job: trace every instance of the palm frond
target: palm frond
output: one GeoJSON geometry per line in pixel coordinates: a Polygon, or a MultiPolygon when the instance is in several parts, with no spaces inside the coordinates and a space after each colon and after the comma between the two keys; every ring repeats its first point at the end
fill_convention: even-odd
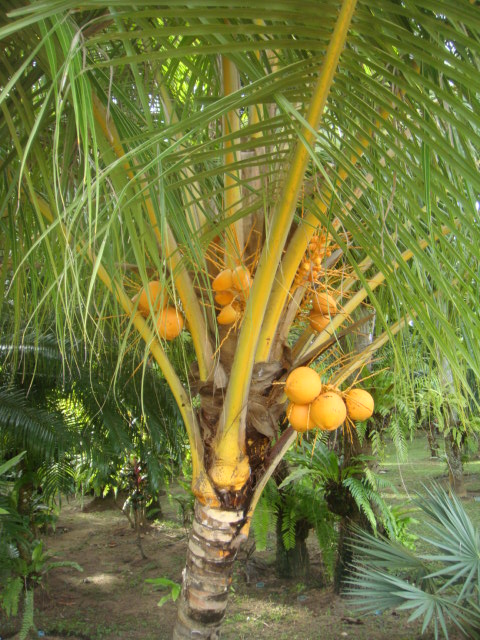
{"type": "MultiPolygon", "coordinates": [[[[250,179],[242,169],[260,163],[274,167],[269,174],[279,180],[286,169],[311,90],[313,70],[319,66],[337,10],[329,4],[308,3],[301,14],[293,1],[275,10],[276,20],[258,25],[258,8],[244,0],[233,7],[193,5],[187,21],[179,4],[163,10],[160,18],[146,6],[134,10],[119,2],[111,15],[111,4],[97,1],[91,12],[71,13],[71,2],[57,2],[48,9],[34,4],[26,11],[13,11],[0,29],[11,73],[0,98],[11,117],[30,135],[20,143],[26,165],[29,156],[46,158],[36,141],[53,130],[56,174],[53,182],[69,233],[92,239],[106,264],[134,262],[145,283],[148,268],[155,268],[165,279],[165,269],[141,210],[149,194],[121,172],[122,163],[135,161],[136,171],[148,177],[159,226],[170,225],[189,265],[199,268],[198,277],[205,283],[206,266],[198,244],[231,223],[222,212],[221,198],[224,173],[241,176],[246,203],[238,217],[254,210],[250,195],[268,205],[275,199],[275,183],[260,188],[255,173],[250,179]],[[100,164],[94,149],[104,146],[89,114],[91,86],[106,105],[121,137],[127,156],[100,164]],[[242,90],[222,97],[215,55],[228,52],[242,76],[242,90]],[[76,171],[86,182],[85,190],[64,192],[69,178],[62,168],[62,151],[78,139],[83,152],[76,171]],[[246,114],[254,104],[263,114],[258,123],[245,118],[238,134],[221,132],[218,119],[232,110],[246,114]],[[8,47],[16,33],[35,34],[40,30],[41,38],[22,54],[13,54],[8,47]],[[40,86],[34,110],[18,104],[14,112],[11,89],[31,90],[40,86]],[[224,167],[225,141],[230,142],[235,164],[224,167]],[[160,89],[156,96],[147,85],[157,72],[160,89]],[[203,229],[196,228],[195,206],[202,210],[203,229]],[[108,212],[113,208],[124,215],[123,227],[108,212]],[[177,110],[172,114],[160,96],[162,90],[177,110]],[[278,105],[274,117],[266,117],[268,104],[278,105]],[[275,68],[265,50],[274,46],[275,68]],[[72,40],[78,44],[70,52],[63,45],[72,40]],[[45,117],[51,106],[55,109],[54,121],[45,117]],[[87,66],[79,73],[84,58],[87,66]]],[[[357,268],[362,251],[367,251],[376,269],[383,270],[399,315],[410,309],[422,319],[422,333],[439,339],[444,331],[445,350],[460,376],[459,356],[478,370],[473,350],[466,350],[435,301],[434,292],[441,289],[463,320],[463,331],[472,338],[475,319],[470,304],[476,281],[475,257],[465,253],[479,233],[473,221],[478,183],[475,142],[478,138],[475,68],[478,54],[477,17],[473,6],[459,11],[454,2],[443,3],[440,15],[427,2],[405,9],[392,0],[384,3],[358,3],[352,31],[312,154],[317,181],[332,182],[339,169],[345,169],[350,179],[336,187],[329,212],[337,216],[352,240],[341,246],[363,284],[365,275],[357,268]],[[375,177],[373,186],[352,210],[341,208],[369,172],[375,177]],[[432,236],[446,223],[452,233],[427,252],[418,251],[417,239],[432,236]],[[404,265],[394,274],[390,268],[406,247],[414,251],[414,266],[404,265]],[[359,140],[368,140],[360,166],[350,160],[359,140]],[[463,273],[454,296],[450,284],[451,272],[463,273]],[[378,160],[388,152],[394,153],[387,169],[379,169],[378,160]],[[377,117],[381,110],[389,113],[385,120],[377,117]]],[[[54,308],[70,317],[67,327],[78,320],[88,328],[79,285],[86,282],[91,304],[100,294],[92,278],[70,252],[51,252],[49,259],[64,292],[54,308]]],[[[53,248],[59,240],[53,230],[41,239],[53,248]]],[[[369,296],[385,323],[377,296],[369,296]]],[[[43,307],[53,297],[36,299],[43,307]]]]}
{"type": "Polygon", "coordinates": [[[400,610],[412,611],[408,621],[423,617],[422,633],[432,623],[435,638],[439,638],[440,630],[448,640],[447,624],[453,622],[463,633],[468,633],[475,621],[470,617],[471,609],[460,606],[455,598],[426,591],[411,583],[394,575],[369,569],[358,568],[356,577],[348,580],[351,586],[347,593],[352,596],[352,602],[359,611],[370,612],[392,608],[400,610]]]}
{"type": "Polygon", "coordinates": [[[480,541],[480,535],[478,529],[474,527],[458,498],[454,495],[449,496],[443,488],[438,486],[425,487],[425,494],[417,496],[416,501],[423,511],[429,518],[428,527],[431,535],[422,535],[421,538],[435,549],[435,553],[422,555],[424,560],[442,563],[442,567],[433,571],[429,576],[431,578],[442,577],[447,579],[442,589],[446,590],[452,585],[462,585],[458,598],[459,601],[478,591],[480,587],[480,559],[479,555],[480,541]]]}
{"type": "Polygon", "coordinates": [[[423,632],[431,624],[436,638],[442,633],[448,639],[447,625],[452,623],[471,637],[477,637],[480,624],[478,604],[479,582],[478,563],[480,539],[459,500],[449,496],[441,487],[433,486],[416,500],[433,535],[419,537],[430,546],[431,552],[417,554],[393,541],[376,538],[364,532],[357,532],[351,542],[352,546],[359,555],[347,592],[353,599],[354,604],[364,611],[391,608],[413,610],[409,620],[423,618],[423,632]]]}
{"type": "Polygon", "coordinates": [[[65,435],[66,431],[64,418],[61,414],[48,411],[31,405],[23,389],[11,389],[3,387],[0,390],[0,428],[7,435],[13,449],[26,449],[41,457],[46,455],[51,457],[57,449],[65,447],[67,439],[65,435]]]}

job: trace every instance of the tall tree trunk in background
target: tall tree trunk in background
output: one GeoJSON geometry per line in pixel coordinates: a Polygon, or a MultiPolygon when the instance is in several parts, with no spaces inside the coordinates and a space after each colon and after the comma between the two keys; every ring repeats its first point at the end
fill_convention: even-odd
{"type": "Polygon", "coordinates": [[[439,449],[438,436],[437,426],[436,421],[429,421],[427,428],[427,441],[429,446],[431,458],[437,458],[439,449]]]}
{"type": "Polygon", "coordinates": [[[283,534],[283,521],[282,512],[281,508],[277,515],[276,528],[276,570],[279,577],[290,579],[308,580],[310,573],[310,560],[306,542],[308,537],[311,526],[306,518],[302,518],[295,523],[295,543],[293,548],[287,548],[284,543],[283,534]]]}
{"type": "Polygon", "coordinates": [[[452,432],[449,432],[445,437],[445,448],[449,473],[449,480],[450,488],[455,492],[458,497],[466,497],[467,495],[464,479],[463,465],[461,457],[461,447],[455,439],[452,432]]]}
{"type": "MultiPolygon", "coordinates": [[[[337,483],[335,487],[332,483],[330,494],[326,496],[331,511],[341,516],[334,574],[334,591],[338,594],[342,589],[353,561],[353,551],[348,542],[351,525],[359,526],[363,529],[370,530],[370,526],[367,519],[358,507],[350,492],[344,486],[337,483]]],[[[373,340],[376,318],[376,313],[370,309],[358,308],[355,313],[355,321],[360,323],[359,328],[354,335],[354,342],[352,352],[361,353],[370,346],[373,340]]],[[[353,428],[349,434],[344,428],[342,442],[343,460],[342,467],[350,466],[353,458],[359,455],[372,456],[372,444],[370,436],[370,429],[367,428],[364,439],[361,443],[357,433],[353,428]]],[[[370,359],[364,363],[366,371],[372,371],[372,364],[370,359]]],[[[350,384],[354,383],[355,379],[350,379],[350,384]]]]}
{"type": "MultiPolygon", "coordinates": [[[[368,520],[360,510],[349,490],[339,482],[330,484],[325,495],[330,510],[340,516],[339,535],[334,573],[334,592],[340,594],[353,561],[353,549],[348,543],[348,539],[352,525],[357,526],[367,531],[371,530],[368,520]]],[[[356,433],[353,429],[351,435],[344,431],[343,438],[344,467],[350,465],[353,458],[363,452],[363,448],[356,433]]]]}
{"type": "MultiPolygon", "coordinates": [[[[354,337],[354,351],[357,353],[362,353],[372,343],[375,330],[376,318],[376,311],[369,308],[358,307],[355,312],[354,317],[354,322],[362,322],[354,337]]],[[[365,367],[370,371],[372,371],[372,364],[371,359],[365,363],[365,367]]]]}
{"type": "MultiPolygon", "coordinates": [[[[287,500],[292,491],[291,486],[279,490],[279,495],[280,501],[277,509],[276,532],[276,557],[275,562],[277,575],[282,578],[291,579],[297,578],[304,580],[308,578],[310,571],[310,560],[306,543],[311,526],[306,518],[299,519],[295,524],[295,543],[293,547],[287,549],[284,543],[284,535],[283,537],[285,516],[289,508],[287,500]]],[[[290,472],[288,464],[282,459],[273,476],[278,487],[283,482],[290,472]]]]}
{"type": "MultiPolygon", "coordinates": [[[[374,309],[366,308],[358,308],[355,313],[354,317],[357,322],[361,321],[360,329],[354,334],[354,353],[361,353],[372,344],[375,330],[376,318],[376,313],[374,309]]],[[[361,447],[361,450],[354,455],[363,454],[361,455],[372,456],[373,452],[371,435],[372,431],[372,427],[374,423],[369,421],[361,447]]],[[[373,459],[369,462],[369,466],[374,470],[378,470],[378,461],[373,459]]],[[[365,364],[365,369],[370,373],[373,369],[372,362],[370,358],[365,364]]]]}
{"type": "Polygon", "coordinates": [[[450,488],[460,497],[464,497],[467,495],[464,482],[463,465],[461,458],[461,447],[454,436],[454,431],[459,423],[459,417],[456,408],[451,406],[448,401],[448,397],[454,396],[457,392],[454,385],[454,379],[452,369],[447,359],[443,356],[441,359],[442,365],[439,369],[439,376],[442,387],[444,402],[443,408],[445,425],[444,437],[445,443],[445,450],[449,472],[449,480],[450,488]]]}
{"type": "Polygon", "coordinates": [[[173,635],[174,640],[184,640],[194,638],[213,640],[219,638],[219,630],[225,615],[229,588],[232,580],[233,568],[238,549],[245,536],[239,533],[244,520],[244,511],[218,509],[204,506],[197,500],[195,504],[195,514],[188,545],[186,566],[183,572],[183,585],[178,606],[178,616],[173,635]]]}

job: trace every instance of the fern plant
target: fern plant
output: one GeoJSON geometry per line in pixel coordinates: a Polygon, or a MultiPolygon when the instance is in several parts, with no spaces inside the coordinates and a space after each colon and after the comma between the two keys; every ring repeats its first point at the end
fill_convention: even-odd
{"type": "Polygon", "coordinates": [[[111,344],[100,354],[88,353],[88,346],[70,342],[60,349],[57,338],[49,334],[42,336],[26,335],[23,344],[15,346],[6,338],[0,346],[3,364],[0,370],[0,447],[6,455],[12,455],[22,448],[27,449],[27,458],[42,477],[42,489],[50,489],[52,494],[72,491],[75,484],[87,490],[93,487],[100,494],[106,486],[116,487],[120,485],[119,473],[130,455],[136,455],[147,466],[151,491],[156,494],[174,473],[184,457],[185,447],[180,414],[164,380],[156,368],[147,364],[138,369],[138,354],[133,353],[116,372],[116,384],[112,387],[111,378],[117,367],[115,344],[111,344]],[[77,365],[65,371],[64,359],[76,361],[77,365]],[[81,360],[82,349],[87,357],[81,360]]]}
{"type": "Polygon", "coordinates": [[[371,529],[376,532],[379,526],[392,538],[410,539],[405,527],[407,518],[403,512],[394,512],[380,494],[385,488],[394,489],[391,484],[369,469],[366,456],[359,456],[349,465],[343,467],[341,458],[323,442],[317,441],[315,447],[305,441],[295,450],[288,453],[286,458],[291,472],[277,485],[273,480],[269,482],[255,512],[252,523],[257,550],[266,548],[268,535],[276,531],[280,534],[281,540],[277,537],[277,552],[279,543],[289,552],[302,542],[299,538],[299,523],[304,521],[307,527],[314,530],[322,553],[325,575],[329,578],[333,577],[338,547],[338,521],[351,515],[353,506],[361,512],[371,529]]]}
{"type": "Polygon", "coordinates": [[[276,570],[283,578],[309,578],[309,562],[308,551],[305,543],[309,531],[313,529],[321,551],[322,563],[322,580],[330,580],[333,574],[337,534],[335,528],[337,517],[330,512],[321,492],[306,477],[302,477],[295,483],[278,486],[273,479],[269,480],[252,519],[252,528],[255,538],[256,550],[264,550],[267,546],[269,536],[276,536],[276,570]]]}
{"type": "Polygon", "coordinates": [[[435,639],[442,637],[449,639],[449,626],[453,625],[470,638],[480,638],[480,532],[472,523],[459,499],[435,484],[422,495],[418,495],[415,501],[421,512],[428,534],[417,536],[429,547],[425,553],[415,553],[395,541],[375,537],[365,532],[357,531],[351,542],[356,554],[357,560],[346,591],[357,609],[366,613],[393,608],[411,612],[410,620],[423,619],[422,633],[429,627],[433,628],[435,639]]]}
{"type": "Polygon", "coordinates": [[[326,503],[331,512],[341,517],[349,516],[354,505],[362,512],[375,533],[379,524],[385,529],[390,537],[397,538],[398,528],[394,514],[383,498],[381,492],[385,489],[394,490],[393,485],[370,469],[367,463],[369,459],[367,456],[358,456],[348,465],[343,465],[340,457],[322,441],[317,441],[314,446],[304,440],[301,446],[289,454],[288,458],[295,470],[283,481],[282,486],[286,486],[291,483],[303,479],[312,486],[312,491],[323,492],[326,503]]]}

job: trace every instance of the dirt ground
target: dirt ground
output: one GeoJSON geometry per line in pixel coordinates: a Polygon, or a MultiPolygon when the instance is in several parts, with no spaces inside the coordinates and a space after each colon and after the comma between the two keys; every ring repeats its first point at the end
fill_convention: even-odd
{"type": "MultiPolygon", "coordinates": [[[[56,568],[49,572],[43,589],[36,591],[35,598],[37,633],[31,636],[51,640],[68,637],[72,640],[166,640],[170,638],[175,618],[175,604],[170,601],[158,608],[157,603],[165,592],[157,591],[144,580],[163,576],[179,583],[186,553],[187,533],[174,514],[168,519],[156,522],[142,535],[141,542],[146,558],[142,558],[135,534],[124,515],[109,501],[99,506],[97,501],[83,508],[78,501],[64,503],[55,532],[46,537],[46,544],[59,560],[74,560],[83,567],[83,572],[68,568],[56,568]]],[[[360,640],[398,640],[431,639],[430,635],[421,636],[419,624],[407,623],[407,616],[387,613],[360,618],[350,608],[348,602],[335,596],[330,589],[311,588],[299,583],[276,579],[269,555],[254,554],[253,561],[246,562],[244,553],[238,563],[222,637],[231,640],[254,639],[296,640],[339,640],[345,638],[360,640]]],[[[15,629],[0,619],[0,640],[14,637],[15,629]]],[[[313,569],[318,559],[312,546],[313,569]]]]}

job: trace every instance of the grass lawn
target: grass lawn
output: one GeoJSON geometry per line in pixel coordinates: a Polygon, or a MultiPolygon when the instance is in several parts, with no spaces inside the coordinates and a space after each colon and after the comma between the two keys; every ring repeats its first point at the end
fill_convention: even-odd
{"type": "MultiPolygon", "coordinates": [[[[411,498],[418,492],[422,492],[424,485],[428,486],[432,482],[437,482],[448,490],[448,467],[441,449],[439,458],[431,458],[426,437],[419,437],[408,444],[408,460],[404,461],[400,460],[392,443],[387,444],[380,468],[385,472],[385,478],[390,481],[395,488],[395,491],[385,491],[385,496],[391,504],[404,506],[416,510],[411,498]]],[[[475,525],[480,527],[480,459],[472,459],[464,464],[465,480],[468,496],[463,501],[466,510],[475,525]]]]}

